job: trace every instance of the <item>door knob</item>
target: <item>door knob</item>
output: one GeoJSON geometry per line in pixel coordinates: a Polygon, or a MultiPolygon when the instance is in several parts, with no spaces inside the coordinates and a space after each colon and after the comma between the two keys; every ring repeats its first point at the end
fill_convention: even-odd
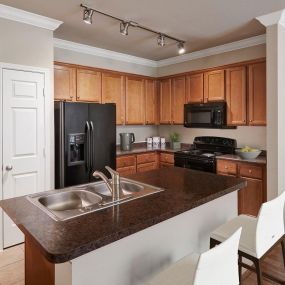
{"type": "Polygon", "coordinates": [[[6,168],[7,171],[11,171],[13,168],[13,166],[11,165],[7,165],[6,168]]]}

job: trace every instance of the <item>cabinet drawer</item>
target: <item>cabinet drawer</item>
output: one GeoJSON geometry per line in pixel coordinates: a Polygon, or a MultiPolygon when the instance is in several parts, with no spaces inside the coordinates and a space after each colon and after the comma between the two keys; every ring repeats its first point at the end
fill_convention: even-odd
{"type": "Polygon", "coordinates": [[[148,171],[152,170],[157,169],[157,164],[156,162],[152,162],[150,163],[138,164],[137,167],[137,172],[139,173],[148,171]]]}
{"type": "Polygon", "coordinates": [[[138,154],[137,157],[137,164],[141,164],[153,162],[157,162],[156,161],[157,154],[155,153],[147,153],[143,154],[138,154]]]}
{"type": "Polygon", "coordinates": [[[136,167],[134,166],[131,166],[127,167],[117,168],[117,173],[118,171],[120,175],[126,175],[135,174],[136,172],[136,167]]]}
{"type": "Polygon", "coordinates": [[[170,163],[162,162],[160,162],[160,168],[167,168],[175,166],[174,165],[170,163]]]}
{"type": "Polygon", "coordinates": [[[174,164],[174,154],[165,153],[161,153],[160,156],[160,162],[164,162],[172,164],[174,164]]]}
{"type": "Polygon", "coordinates": [[[262,179],[263,178],[263,174],[262,167],[258,166],[251,165],[247,164],[240,164],[240,176],[252,178],[262,179]]]}
{"type": "Polygon", "coordinates": [[[237,164],[235,162],[223,160],[218,160],[217,163],[217,172],[223,174],[229,174],[236,175],[237,173],[237,164]]]}
{"type": "Polygon", "coordinates": [[[130,155],[132,156],[125,156],[117,157],[117,169],[119,168],[131,166],[136,166],[136,156],[134,155],[130,155]]]}

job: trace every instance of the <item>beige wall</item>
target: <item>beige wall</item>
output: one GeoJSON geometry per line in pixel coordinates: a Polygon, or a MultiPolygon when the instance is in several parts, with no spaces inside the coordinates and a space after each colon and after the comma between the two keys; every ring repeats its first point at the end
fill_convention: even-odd
{"type": "Polygon", "coordinates": [[[63,49],[55,48],[54,50],[55,56],[55,60],[63,62],[76,64],[112,70],[136,74],[149,76],[153,76],[153,77],[157,76],[157,67],[151,67],[135,64],[125,62],[101,57],[77,52],[63,49]]]}
{"type": "Polygon", "coordinates": [[[48,30],[21,23],[0,18],[0,62],[11,63],[16,64],[33,66],[47,68],[52,68],[53,62],[53,32],[48,30]]]}
{"type": "Polygon", "coordinates": [[[233,51],[211,56],[206,57],[172,65],[158,68],[158,76],[163,76],[190,71],[197,70],[219,66],[249,60],[265,57],[266,55],[266,45],[261,45],[242,49],[233,51]]]}
{"type": "Polygon", "coordinates": [[[159,126],[159,136],[164,137],[169,141],[169,134],[173,132],[179,133],[181,137],[181,141],[185,143],[192,143],[196,136],[215,136],[232,138],[237,140],[238,147],[242,147],[247,145],[253,147],[261,148],[262,149],[266,149],[266,127],[239,127],[235,130],[227,129],[229,130],[223,129],[222,130],[216,129],[207,129],[185,128],[182,126],[159,126]]]}

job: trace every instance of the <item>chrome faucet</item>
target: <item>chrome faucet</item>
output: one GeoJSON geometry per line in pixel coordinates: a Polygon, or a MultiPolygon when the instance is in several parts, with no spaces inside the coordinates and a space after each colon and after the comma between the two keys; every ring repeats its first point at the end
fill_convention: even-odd
{"type": "Polygon", "coordinates": [[[105,183],[111,194],[114,201],[119,200],[121,197],[121,192],[120,181],[120,177],[119,173],[108,166],[105,166],[105,167],[111,175],[111,183],[110,181],[103,173],[99,171],[95,171],[92,175],[96,178],[101,178],[105,183]]]}

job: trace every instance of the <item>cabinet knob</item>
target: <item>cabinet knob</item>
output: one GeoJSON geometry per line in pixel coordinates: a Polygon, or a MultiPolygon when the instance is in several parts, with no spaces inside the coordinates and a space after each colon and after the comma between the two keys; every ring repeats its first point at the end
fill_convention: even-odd
{"type": "Polygon", "coordinates": [[[80,99],[80,96],[77,96],[77,99],[80,99]]]}
{"type": "Polygon", "coordinates": [[[243,120],[243,122],[246,122],[246,120],[243,120]]]}
{"type": "Polygon", "coordinates": [[[225,169],[228,169],[228,166],[224,166],[225,169]]]}
{"type": "Polygon", "coordinates": [[[250,122],[253,122],[253,120],[250,120],[250,122]]]}
{"type": "Polygon", "coordinates": [[[250,175],[252,172],[252,170],[250,168],[249,171],[250,175]]]}

